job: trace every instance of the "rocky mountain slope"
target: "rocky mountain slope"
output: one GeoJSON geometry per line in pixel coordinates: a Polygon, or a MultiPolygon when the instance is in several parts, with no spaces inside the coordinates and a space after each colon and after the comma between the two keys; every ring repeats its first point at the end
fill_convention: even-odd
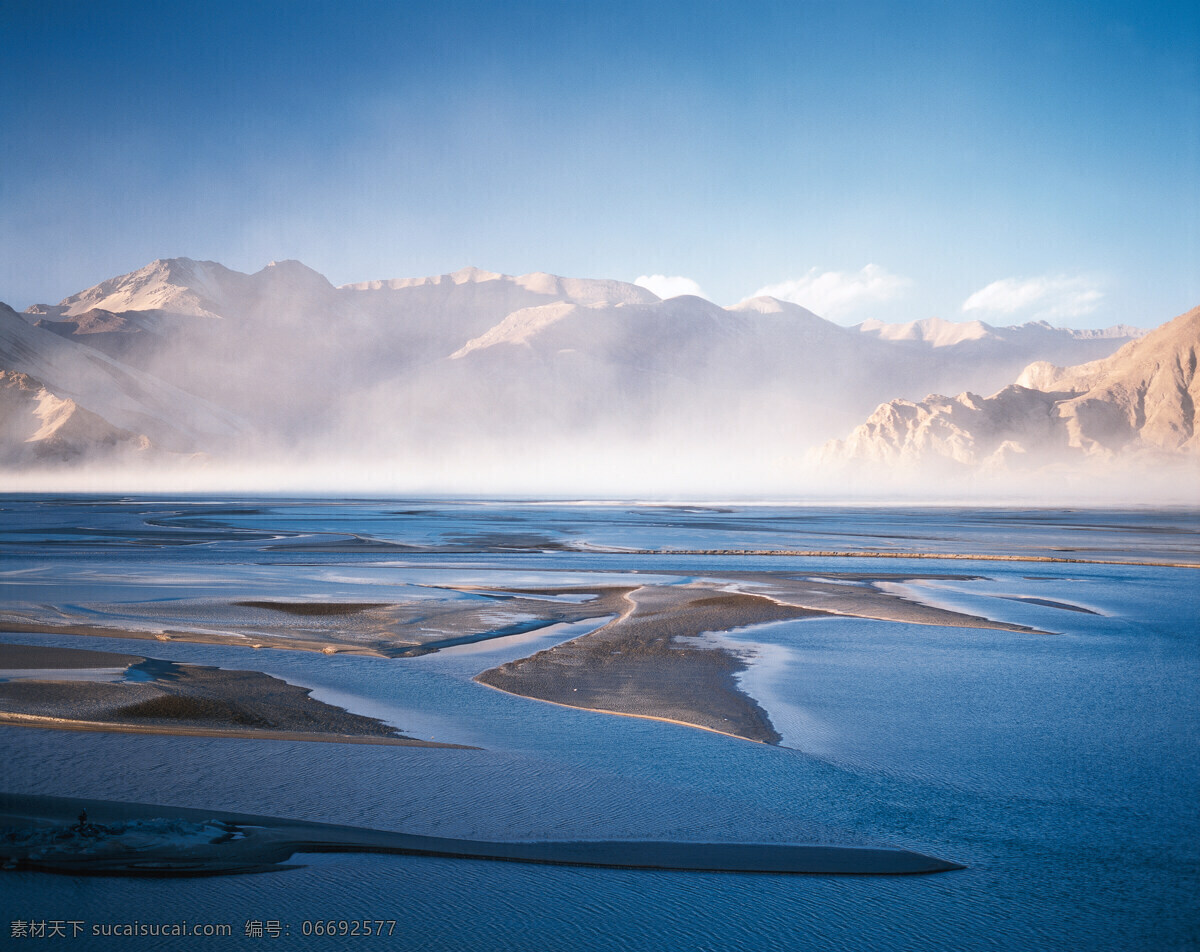
{"type": "Polygon", "coordinates": [[[36,464],[57,464],[116,457],[142,456],[153,448],[146,436],[115,427],[103,418],[80,407],[74,400],[55,395],[39,382],[23,373],[0,370],[0,465],[17,466],[36,464]]]}
{"type": "Polygon", "coordinates": [[[819,455],[822,463],[873,464],[890,467],[994,470],[1086,459],[1102,462],[1136,457],[1200,462],[1196,407],[1200,396],[1200,379],[1196,374],[1200,337],[1199,307],[1130,342],[1108,357],[1065,369],[1046,362],[1032,363],[1013,384],[986,398],[967,391],[953,397],[933,394],[918,402],[896,399],[882,405],[845,439],[827,443],[819,455]]]}
{"type": "Polygon", "coordinates": [[[154,376],[118,361],[102,351],[34,325],[5,305],[0,304],[0,372],[4,373],[3,454],[10,459],[58,457],[76,459],[90,457],[93,449],[107,453],[121,446],[143,450],[153,446],[167,452],[186,453],[230,447],[244,427],[237,416],[154,376]]]}

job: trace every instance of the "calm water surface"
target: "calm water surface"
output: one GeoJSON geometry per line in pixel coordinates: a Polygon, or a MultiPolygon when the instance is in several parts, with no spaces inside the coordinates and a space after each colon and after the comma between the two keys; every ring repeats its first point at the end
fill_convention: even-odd
{"type": "Polygon", "coordinates": [[[641,555],[560,551],[561,544],[663,549],[774,549],[1052,554],[1107,560],[1200,561],[1200,514],[1193,511],[730,509],[449,502],[7,497],[0,500],[0,608],[24,604],[122,607],[184,600],[319,597],[374,601],[415,596],[429,583],[602,585],[633,571],[719,575],[722,570],[941,572],[978,578],[908,584],[906,596],[1055,633],[1042,635],[824,618],[754,627],[724,636],[754,659],[741,684],[766,707],[787,746],[767,747],[682,727],[560,708],[506,695],[471,682],[475,673],[588,630],[586,622],[457,650],[399,661],[213,646],[6,633],[0,640],[151,653],[170,660],[263,670],[419,735],[482,747],[470,751],[0,730],[6,790],[206,807],[436,834],[501,839],[651,838],[892,844],[966,863],[965,871],[924,877],[773,877],[577,869],[405,857],[310,856],[300,869],[248,877],[160,881],[2,874],[0,897],[5,920],[229,922],[233,938],[63,940],[63,947],[209,949],[251,947],[453,949],[1190,949],[1200,947],[1200,701],[1200,571],[1136,565],[641,555]],[[304,920],[396,919],[391,939],[301,938],[304,920]],[[357,538],[446,549],[342,553],[270,548],[357,538]],[[245,938],[246,921],[275,920],[293,939],[245,938]]]}

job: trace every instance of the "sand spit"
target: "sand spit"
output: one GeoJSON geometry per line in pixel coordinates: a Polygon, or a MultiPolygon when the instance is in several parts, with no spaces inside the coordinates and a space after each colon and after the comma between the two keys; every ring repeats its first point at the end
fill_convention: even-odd
{"type": "Polygon", "coordinates": [[[638,841],[526,842],[491,842],[442,838],[208,810],[0,793],[0,867],[79,875],[164,876],[206,876],[279,870],[296,853],[334,852],[399,854],[592,867],[783,874],[905,875],[963,869],[961,865],[902,849],[779,844],[703,843],[638,841]],[[75,819],[83,808],[88,812],[86,825],[75,819]]]}
{"type": "Polygon", "coordinates": [[[37,671],[37,678],[0,681],[0,724],[68,730],[392,744],[410,746],[448,746],[401,736],[399,730],[378,720],[314,700],[308,690],[256,671],[236,671],[112,653],[0,644],[0,669],[7,667],[10,657],[37,671]],[[78,668],[85,663],[106,669],[123,668],[138,680],[115,681],[56,680],[41,669],[78,668]]]}
{"type": "Polygon", "coordinates": [[[426,741],[404,736],[382,736],[348,735],[279,730],[263,730],[220,728],[203,728],[184,726],[161,726],[42,717],[0,712],[0,726],[11,726],[90,733],[118,733],[260,740],[292,741],[311,743],[332,743],[357,745],[421,747],[455,749],[478,749],[468,746],[426,741]]]}
{"type": "Polygon", "coordinates": [[[475,680],[507,692],[573,707],[682,723],[761,742],[777,743],[781,738],[760,706],[737,688],[735,675],[748,665],[732,650],[698,640],[700,635],[768,622],[814,617],[825,613],[805,608],[783,605],[771,599],[703,585],[644,587],[629,593],[627,608],[618,619],[592,633],[480,674],[475,680]]]}
{"type": "Polygon", "coordinates": [[[44,646],[0,643],[0,670],[37,670],[52,669],[73,670],[116,667],[125,668],[145,661],[145,657],[110,652],[78,649],[63,649],[44,646]]]}
{"type": "Polygon", "coordinates": [[[1085,614],[1098,615],[1102,613],[1081,606],[1032,596],[1007,596],[1001,595],[996,597],[1019,602],[1085,614]]]}
{"type": "Polygon", "coordinates": [[[1042,630],[929,605],[880,586],[905,583],[935,576],[904,575],[858,575],[833,581],[798,573],[730,573],[720,573],[720,577],[753,587],[755,592],[767,595],[779,602],[833,615],[943,627],[981,628],[1027,634],[1053,634],[1042,630]]]}

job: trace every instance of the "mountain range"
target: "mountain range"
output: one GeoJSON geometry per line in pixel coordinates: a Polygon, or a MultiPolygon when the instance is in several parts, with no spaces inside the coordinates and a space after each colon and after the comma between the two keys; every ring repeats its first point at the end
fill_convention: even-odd
{"type": "MultiPolygon", "coordinates": [[[[618,281],[564,278],[542,273],[511,276],[469,268],[447,275],[335,285],[295,260],[275,263],[248,275],[212,262],[178,258],[157,261],[51,304],[34,305],[21,314],[0,305],[0,463],[7,469],[127,460],[189,460],[209,468],[224,460],[246,467],[284,461],[294,471],[332,456],[397,476],[431,465],[458,475],[508,465],[510,473],[662,473],[683,465],[751,486],[766,473],[802,466],[811,447],[826,444],[818,459],[823,467],[864,460],[917,465],[946,458],[961,466],[993,465],[1000,457],[1069,451],[1091,456],[1148,440],[1135,410],[1130,425],[1139,435],[1123,439],[1100,427],[1101,403],[1129,411],[1125,397],[1141,371],[1125,371],[1161,338],[1124,325],[1100,331],[1065,330],[1040,322],[1008,327],[937,320],[841,327],[791,303],[760,296],[726,308],[691,295],[662,300],[643,287],[618,281]],[[1029,418],[1028,429],[1006,437],[1005,416],[1029,418]],[[1038,440],[1034,432],[1053,404],[1055,424],[1038,440]],[[935,391],[964,393],[956,398],[918,398],[935,391]]],[[[1155,383],[1149,390],[1151,430],[1190,426],[1192,408],[1155,383]]],[[[1188,439],[1155,443],[1163,452],[1188,453],[1195,445],[1188,439]]]]}
{"type": "Polygon", "coordinates": [[[898,398],[880,406],[844,440],[830,441],[818,455],[825,464],[878,465],[891,469],[989,470],[1038,467],[1050,463],[1090,460],[1107,464],[1119,458],[1152,466],[1183,459],[1200,463],[1200,437],[1197,433],[1196,405],[1200,400],[1200,378],[1196,375],[1200,338],[1199,307],[1126,344],[1109,357],[1065,368],[1043,360],[1029,364],[1014,383],[985,398],[969,391],[950,397],[934,393],[918,403],[898,398]]]}

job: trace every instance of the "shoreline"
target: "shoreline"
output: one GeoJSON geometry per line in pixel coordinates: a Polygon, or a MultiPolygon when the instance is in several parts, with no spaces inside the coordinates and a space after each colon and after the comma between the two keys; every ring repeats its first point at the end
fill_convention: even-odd
{"type": "Polygon", "coordinates": [[[594,713],[660,722],[701,730],[742,741],[761,744],[767,746],[780,746],[766,741],[752,738],[692,722],[660,716],[634,713],[591,707],[585,707],[514,692],[487,682],[475,679],[476,683],[490,689],[509,695],[569,709],[594,713]]]}
{"type": "MultiPolygon", "coordinates": [[[[433,614],[414,614],[406,603],[242,599],[221,603],[232,611],[258,611],[322,619],[321,637],[222,636],[214,633],[164,632],[112,628],[77,622],[60,624],[0,617],[0,631],[213,643],[244,648],[276,647],[397,660],[585,617],[609,608],[617,617],[588,633],[476,674],[472,680],[512,695],[577,709],[681,725],[761,743],[779,745],[783,740],[763,706],[740,685],[737,676],[750,665],[745,649],[706,642],[704,634],[742,629],[769,622],[836,617],[1047,635],[1051,632],[929,605],[884,584],[928,576],[918,573],[806,573],[802,569],[704,572],[686,578],[676,566],[668,582],[555,586],[444,585],[456,598],[432,602],[433,614]],[[370,645],[337,642],[337,629],[351,618],[365,619],[383,610],[391,619],[390,641],[376,640],[370,645]]],[[[33,726],[32,716],[48,729],[300,740],[390,733],[386,726],[298,695],[306,693],[257,672],[168,665],[149,686],[80,684],[69,690],[48,678],[40,688],[0,683],[0,711],[27,716],[0,720],[0,725],[33,726]]]]}
{"type": "Polygon", "coordinates": [[[90,650],[68,649],[0,642],[0,724],[0,726],[31,727],[90,732],[377,744],[400,746],[458,747],[411,737],[392,725],[312,698],[311,689],[256,671],[177,663],[155,658],[90,650]],[[104,675],[97,679],[70,677],[70,673],[90,671],[104,675]]]}
{"type": "Polygon", "coordinates": [[[253,639],[242,635],[220,635],[179,629],[154,631],[129,627],[111,627],[70,622],[61,625],[35,620],[15,620],[10,612],[9,618],[0,618],[0,634],[40,634],[114,638],[164,643],[179,642],[244,648],[258,650],[269,648],[312,652],[327,655],[349,655],[385,658],[389,656],[375,649],[334,642],[321,642],[296,638],[288,639],[275,636],[257,636],[253,639]]]}
{"type": "Polygon", "coordinates": [[[879,875],[918,875],[964,869],[960,864],[900,848],[771,843],[712,843],[630,840],[590,841],[487,841],[446,838],[230,812],[111,801],[0,793],[0,867],[74,875],[161,876],[205,876],[263,872],[291,868],[283,864],[297,853],[374,853],[587,867],[756,874],[879,875]],[[123,824],[140,824],[139,834],[156,820],[162,825],[183,823],[222,834],[206,842],[167,842],[132,851],[120,842],[123,824]],[[98,832],[58,838],[56,831],[75,818],[81,807],[87,810],[90,823],[98,832]]]}
{"type": "Polygon", "coordinates": [[[82,720],[23,714],[16,712],[0,712],[0,727],[21,727],[78,732],[139,734],[148,735],[285,741],[417,747],[469,750],[481,750],[477,747],[424,740],[406,736],[343,735],[314,732],[211,728],[197,727],[185,725],[173,726],[82,720]]]}
{"type": "Polygon", "coordinates": [[[730,549],[632,549],[592,546],[585,546],[574,550],[583,553],[622,555],[667,556],[746,556],[769,557],[892,559],[916,559],[1080,564],[1200,569],[1200,563],[1144,560],[1108,560],[1051,556],[910,552],[855,551],[835,550],[794,550],[780,549],[758,550],[730,549]]]}
{"type": "Polygon", "coordinates": [[[624,715],[700,728],[761,743],[777,744],[781,739],[765,710],[738,686],[735,675],[747,667],[747,661],[733,650],[703,643],[702,635],[765,622],[821,617],[828,614],[811,608],[784,604],[768,597],[698,583],[684,586],[644,586],[624,596],[630,605],[617,619],[586,635],[482,672],[472,680],[514,695],[602,713],[624,715]]]}
{"type": "Polygon", "coordinates": [[[828,579],[800,577],[800,572],[705,572],[700,580],[680,585],[647,584],[625,595],[629,606],[618,618],[588,634],[477,674],[472,680],[511,695],[582,710],[672,723],[775,746],[783,741],[764,707],[738,683],[737,676],[751,664],[735,646],[704,644],[703,635],[749,628],[764,623],[835,617],[952,627],[1002,630],[1016,634],[1046,636],[1054,633],[924,604],[881,588],[876,577],[864,576],[857,585],[837,584],[828,579]]]}

